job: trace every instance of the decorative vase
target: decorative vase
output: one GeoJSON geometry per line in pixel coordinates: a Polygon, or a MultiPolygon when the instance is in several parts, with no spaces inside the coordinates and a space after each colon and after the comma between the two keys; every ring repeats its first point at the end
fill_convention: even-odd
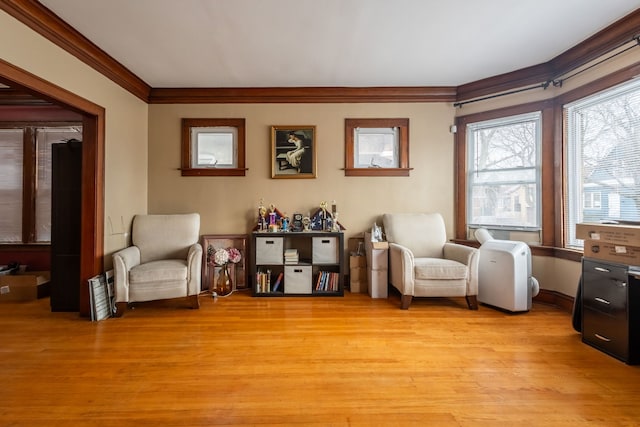
{"type": "Polygon", "coordinates": [[[227,264],[224,264],[221,268],[219,274],[214,290],[218,296],[224,296],[230,294],[232,290],[232,281],[231,277],[229,273],[227,264]]]}

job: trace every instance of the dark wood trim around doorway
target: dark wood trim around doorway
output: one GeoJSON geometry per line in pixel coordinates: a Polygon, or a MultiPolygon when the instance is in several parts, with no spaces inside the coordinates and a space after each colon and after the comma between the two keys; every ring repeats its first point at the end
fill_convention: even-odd
{"type": "Polygon", "coordinates": [[[79,113],[83,116],[83,140],[84,146],[82,162],[82,202],[80,274],[81,281],[78,285],[80,294],[80,315],[89,316],[89,302],[88,287],[82,286],[90,278],[103,271],[104,267],[103,257],[104,253],[104,156],[105,112],[104,108],[9,63],[0,59],[0,82],[27,92],[47,100],[55,104],[79,113]]]}

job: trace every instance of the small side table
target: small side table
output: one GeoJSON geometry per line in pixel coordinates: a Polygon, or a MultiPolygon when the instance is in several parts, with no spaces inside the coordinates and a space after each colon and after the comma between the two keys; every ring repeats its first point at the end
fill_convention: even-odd
{"type": "Polygon", "coordinates": [[[371,242],[371,233],[365,232],[364,242],[367,261],[368,287],[368,292],[371,298],[388,298],[388,242],[371,242]]]}
{"type": "Polygon", "coordinates": [[[244,234],[221,234],[219,235],[202,235],[201,240],[201,244],[203,248],[202,272],[201,291],[208,290],[212,281],[216,280],[219,273],[220,267],[213,267],[208,264],[207,255],[207,247],[212,246],[214,250],[222,248],[228,248],[233,247],[239,250],[242,256],[240,261],[236,264],[229,264],[229,270],[233,284],[233,290],[240,289],[245,289],[249,286],[247,265],[249,253],[248,248],[248,235],[244,234]]]}

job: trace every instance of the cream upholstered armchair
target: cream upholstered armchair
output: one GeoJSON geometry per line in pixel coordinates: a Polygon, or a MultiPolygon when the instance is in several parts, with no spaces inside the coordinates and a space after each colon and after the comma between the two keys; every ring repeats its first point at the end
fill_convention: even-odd
{"type": "Polygon", "coordinates": [[[389,246],[389,263],[390,283],[401,292],[401,309],[408,309],[413,297],[466,297],[469,309],[477,310],[478,272],[479,251],[475,248],[447,242],[444,220],[439,213],[395,213],[383,215],[383,224],[389,246]]]}
{"type": "Polygon", "coordinates": [[[132,245],[113,254],[115,299],[117,309],[116,316],[121,316],[128,303],[185,297],[189,299],[193,308],[199,308],[199,299],[203,250],[199,242],[200,216],[196,213],[190,214],[154,215],[136,215],[133,220],[132,231],[132,245]]]}

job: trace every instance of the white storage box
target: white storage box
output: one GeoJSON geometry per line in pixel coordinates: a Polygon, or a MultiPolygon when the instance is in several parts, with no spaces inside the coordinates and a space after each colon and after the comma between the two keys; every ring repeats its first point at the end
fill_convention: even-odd
{"type": "Polygon", "coordinates": [[[338,243],[338,238],[328,236],[326,237],[313,237],[312,242],[312,260],[313,264],[339,264],[338,243]]]}
{"type": "Polygon", "coordinates": [[[373,270],[388,270],[388,249],[376,249],[372,247],[368,253],[370,260],[370,268],[373,270]]]}
{"type": "Polygon", "coordinates": [[[283,237],[256,237],[256,265],[265,265],[270,264],[279,265],[283,264],[283,237]]]}
{"type": "Polygon", "coordinates": [[[387,242],[371,242],[371,233],[365,232],[364,241],[367,261],[368,291],[371,298],[388,298],[388,244],[387,242]],[[374,243],[380,244],[375,246],[374,243]],[[378,248],[373,247],[378,246],[378,248]]]}
{"type": "Polygon", "coordinates": [[[284,294],[312,294],[312,267],[309,265],[297,265],[295,266],[285,266],[284,277],[284,294]]]}
{"type": "Polygon", "coordinates": [[[369,269],[368,274],[368,292],[371,298],[388,298],[388,270],[373,270],[369,269]]]}

